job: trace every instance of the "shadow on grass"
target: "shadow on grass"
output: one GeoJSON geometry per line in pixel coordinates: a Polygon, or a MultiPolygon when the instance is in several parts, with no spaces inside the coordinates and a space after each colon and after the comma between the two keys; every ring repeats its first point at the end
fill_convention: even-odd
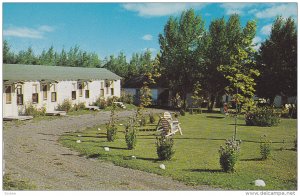
{"type": "Polygon", "coordinates": [[[99,146],[103,148],[105,147],[109,147],[111,149],[124,150],[128,150],[128,148],[117,147],[103,146],[99,146]]]}
{"type": "MultiPolygon", "coordinates": [[[[237,124],[237,126],[247,126],[249,125],[243,124],[237,124]]],[[[234,126],[236,125],[232,123],[233,124],[229,124],[229,125],[234,126]]]]}
{"type": "Polygon", "coordinates": [[[195,172],[200,172],[215,173],[223,173],[223,170],[219,169],[188,169],[184,171],[195,172]]]}
{"type": "Polygon", "coordinates": [[[152,158],[140,157],[135,158],[137,159],[149,161],[156,162],[161,161],[157,158],[152,158]]]}
{"type": "Polygon", "coordinates": [[[250,159],[240,159],[240,161],[247,161],[245,162],[250,161],[262,161],[264,159],[260,158],[252,158],[250,159]]]}
{"type": "Polygon", "coordinates": [[[220,119],[224,119],[226,117],[216,116],[206,116],[206,118],[220,119]]]}

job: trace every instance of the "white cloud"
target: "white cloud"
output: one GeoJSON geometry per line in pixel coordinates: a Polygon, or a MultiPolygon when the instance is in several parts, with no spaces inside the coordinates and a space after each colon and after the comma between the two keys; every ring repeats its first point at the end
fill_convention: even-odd
{"type": "Polygon", "coordinates": [[[54,28],[46,25],[44,25],[34,29],[35,28],[21,27],[10,27],[6,29],[3,30],[3,36],[12,37],[28,38],[35,39],[43,39],[44,37],[45,32],[50,32],[54,31],[54,28]]]}
{"type": "Polygon", "coordinates": [[[223,8],[224,8],[226,15],[237,14],[238,14],[242,15],[247,7],[248,8],[255,6],[254,5],[256,4],[250,3],[224,3],[219,6],[223,8]]]}
{"type": "Polygon", "coordinates": [[[138,12],[139,17],[140,16],[146,17],[161,16],[165,16],[179,13],[185,10],[190,8],[194,8],[195,10],[199,10],[205,6],[205,3],[127,3],[122,5],[124,9],[131,11],[138,12]]]}
{"type": "Polygon", "coordinates": [[[147,34],[143,36],[142,39],[146,41],[151,41],[153,38],[153,36],[149,34],[147,34]]]}
{"type": "Polygon", "coordinates": [[[43,25],[38,28],[39,31],[48,32],[53,32],[54,31],[54,27],[52,27],[47,25],[43,25]]]}
{"type": "Polygon", "coordinates": [[[262,40],[263,41],[260,37],[257,36],[253,38],[255,39],[252,40],[252,43],[256,46],[252,47],[257,51],[258,51],[261,45],[262,40]]]}
{"type": "Polygon", "coordinates": [[[261,33],[265,35],[269,35],[271,31],[272,27],[272,24],[268,24],[268,25],[263,26],[260,31],[261,33]]]}
{"type": "Polygon", "coordinates": [[[297,15],[297,4],[295,3],[289,3],[287,4],[276,4],[271,7],[268,8],[264,10],[262,10],[256,13],[255,16],[258,18],[272,18],[280,15],[285,18],[291,17],[289,16],[296,17],[297,15]]]}

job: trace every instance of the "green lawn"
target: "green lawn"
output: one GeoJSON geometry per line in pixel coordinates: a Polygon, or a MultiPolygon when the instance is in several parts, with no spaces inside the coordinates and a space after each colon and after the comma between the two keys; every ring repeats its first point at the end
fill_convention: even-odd
{"type": "Polygon", "coordinates": [[[141,170],[171,177],[192,185],[199,185],[204,184],[231,190],[247,190],[251,189],[262,190],[293,190],[297,189],[297,152],[293,150],[295,137],[297,130],[297,120],[291,119],[282,119],[280,125],[276,127],[246,127],[242,115],[238,120],[237,138],[242,140],[240,158],[236,166],[236,172],[232,174],[222,172],[220,168],[218,150],[220,146],[224,144],[225,140],[232,137],[234,130],[234,118],[218,114],[205,114],[189,115],[179,117],[183,131],[183,136],[178,133],[174,136],[175,152],[174,158],[170,161],[158,161],[156,151],[155,140],[157,133],[154,131],[140,131],[138,135],[138,143],[135,150],[127,150],[124,138],[124,126],[119,125],[118,139],[114,142],[106,142],[106,130],[104,125],[91,128],[84,131],[62,136],[59,140],[62,144],[87,156],[93,158],[97,158],[110,161],[117,165],[141,170]],[[270,159],[265,161],[260,161],[259,143],[260,137],[265,134],[272,140],[272,155],[270,159]],[[267,186],[263,188],[259,187],[255,187],[252,182],[257,179],[263,179],[267,186]],[[158,165],[162,163],[166,164],[166,170],[161,170],[158,165]],[[110,152],[105,152],[103,148],[106,146],[110,147],[110,152]],[[83,143],[75,143],[79,138],[83,143]],[[130,159],[133,154],[138,159],[130,159]],[[97,131],[100,126],[101,131],[97,131]],[[83,136],[78,138],[78,134],[83,136]]]}

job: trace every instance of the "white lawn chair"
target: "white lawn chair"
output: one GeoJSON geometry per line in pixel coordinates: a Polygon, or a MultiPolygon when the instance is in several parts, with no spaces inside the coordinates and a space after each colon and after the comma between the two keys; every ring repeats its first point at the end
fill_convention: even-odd
{"type": "Polygon", "coordinates": [[[179,131],[181,135],[183,135],[182,132],[182,128],[181,130],[180,123],[177,121],[173,121],[169,119],[163,117],[163,118],[160,119],[157,126],[157,131],[161,131],[164,136],[167,137],[173,135],[177,132],[179,131]]]}

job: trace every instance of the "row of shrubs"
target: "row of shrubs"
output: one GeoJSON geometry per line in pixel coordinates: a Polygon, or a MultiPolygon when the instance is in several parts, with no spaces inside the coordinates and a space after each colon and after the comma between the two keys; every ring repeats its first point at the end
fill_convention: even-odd
{"type": "Polygon", "coordinates": [[[104,109],[108,107],[113,105],[113,102],[122,102],[128,104],[133,104],[133,102],[134,100],[132,95],[127,93],[123,91],[122,90],[120,98],[115,96],[106,98],[102,97],[98,97],[96,101],[92,104],[96,106],[97,106],[101,109],[104,109]]]}
{"type": "Polygon", "coordinates": [[[58,105],[56,109],[56,110],[69,112],[73,111],[84,110],[86,107],[84,102],[83,102],[76,104],[73,105],[71,101],[71,100],[66,99],[62,102],[64,103],[58,104],[58,105]]]}
{"type": "Polygon", "coordinates": [[[245,117],[246,125],[249,126],[260,126],[264,127],[269,126],[267,127],[273,126],[277,126],[280,122],[280,118],[279,114],[275,113],[275,112],[274,108],[263,106],[265,107],[256,107],[252,112],[248,112],[245,117]]]}

